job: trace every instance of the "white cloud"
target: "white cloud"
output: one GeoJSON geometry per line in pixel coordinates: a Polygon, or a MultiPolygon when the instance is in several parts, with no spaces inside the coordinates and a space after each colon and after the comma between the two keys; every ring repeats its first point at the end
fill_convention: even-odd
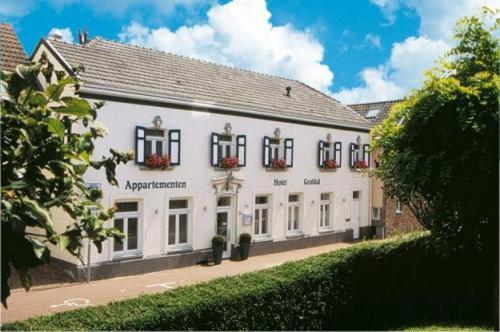
{"type": "Polygon", "coordinates": [[[279,75],[299,80],[320,90],[327,92],[333,81],[333,74],[327,65],[322,64],[324,53],[323,47],[311,34],[308,30],[298,30],[290,25],[274,26],[270,21],[271,14],[267,8],[265,0],[234,0],[224,5],[215,5],[207,12],[208,20],[206,24],[189,26],[183,26],[174,31],[164,27],[152,29],[134,22],[124,28],[119,37],[122,41],[134,44],[243,68],[271,74],[279,75]]]}
{"type": "Polygon", "coordinates": [[[69,43],[73,44],[74,42],[74,38],[70,28],[53,28],[49,31],[48,35],[49,37],[53,35],[56,35],[61,36],[61,40],[67,43],[69,43]]]}
{"type": "Polygon", "coordinates": [[[383,64],[375,68],[371,67],[363,69],[360,73],[362,85],[352,88],[342,88],[332,96],[344,103],[353,103],[402,98],[412,89],[420,86],[424,80],[423,72],[433,66],[436,60],[452,47],[454,42],[451,37],[456,21],[461,17],[479,13],[480,8],[485,5],[495,8],[500,7],[500,0],[457,0],[453,1],[443,0],[424,1],[418,0],[408,0],[404,2],[400,0],[371,0],[371,2],[379,6],[390,22],[394,21],[397,10],[403,6],[414,9],[420,18],[419,35],[410,37],[402,42],[393,44],[390,58],[383,64]]]}
{"type": "Polygon", "coordinates": [[[368,33],[365,37],[364,40],[373,47],[378,48],[382,48],[381,44],[381,40],[379,35],[376,35],[368,33]]]}
{"type": "Polygon", "coordinates": [[[0,3],[0,17],[20,17],[25,15],[31,11],[29,10],[35,6],[33,0],[2,0],[0,3]]]}

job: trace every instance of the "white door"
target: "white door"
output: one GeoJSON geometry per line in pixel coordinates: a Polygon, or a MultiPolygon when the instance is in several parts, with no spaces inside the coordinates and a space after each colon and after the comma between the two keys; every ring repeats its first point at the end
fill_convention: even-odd
{"type": "Polygon", "coordinates": [[[351,227],[353,230],[353,238],[355,239],[359,238],[360,213],[360,191],[353,191],[353,194],[351,204],[351,227]]]}
{"type": "Polygon", "coordinates": [[[225,237],[224,247],[223,258],[229,258],[231,255],[231,226],[233,223],[233,210],[232,203],[233,199],[229,196],[221,196],[217,198],[217,204],[216,227],[216,234],[225,237]]]}

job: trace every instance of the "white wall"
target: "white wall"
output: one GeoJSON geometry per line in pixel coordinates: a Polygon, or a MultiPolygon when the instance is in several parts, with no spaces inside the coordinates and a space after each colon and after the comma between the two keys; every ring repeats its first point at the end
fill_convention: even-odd
{"type": "MultiPolygon", "coordinates": [[[[247,164],[233,175],[244,180],[237,199],[237,226],[237,233],[252,232],[251,226],[243,226],[241,212],[253,212],[254,200],[256,194],[272,194],[272,236],[275,241],[286,239],[287,193],[301,193],[303,198],[302,213],[302,230],[306,236],[319,234],[319,198],[321,192],[333,192],[334,230],[342,231],[351,227],[351,223],[344,220],[350,216],[350,204],[353,190],[361,190],[361,226],[369,226],[369,179],[348,167],[349,158],[348,147],[360,135],[362,144],[368,143],[369,137],[366,133],[226,115],[109,101],[99,112],[97,120],[108,126],[110,134],[97,142],[94,159],[109,153],[109,147],[132,151],[135,147],[135,125],[150,127],[155,116],[161,116],[165,129],[181,129],[181,164],[170,171],[157,171],[140,169],[133,161],[116,169],[120,188],[108,185],[103,172],[89,171],[85,180],[90,183],[101,183],[104,194],[103,203],[111,205],[118,199],[138,199],[141,203],[142,218],[140,232],[144,257],[165,255],[165,241],[168,200],[175,197],[191,197],[192,203],[191,232],[190,236],[193,249],[209,248],[211,239],[215,232],[216,199],[211,179],[224,176],[225,172],[214,170],[210,165],[210,133],[222,131],[226,122],[232,123],[233,134],[247,134],[247,164]],[[262,136],[272,136],[275,127],[280,127],[283,138],[294,138],[294,166],[285,172],[269,172],[262,165],[262,136]],[[325,138],[331,132],[334,141],[342,141],[342,167],[335,172],[320,172],[317,163],[317,151],[318,141],[325,138]],[[187,181],[187,189],[152,189],[133,192],[124,188],[127,180],[132,182],[155,181],[187,181]],[[319,178],[321,185],[304,185],[304,179],[319,178]],[[287,186],[274,186],[273,179],[287,179],[287,186]]],[[[111,240],[99,256],[93,248],[92,262],[112,260],[111,240]]]]}

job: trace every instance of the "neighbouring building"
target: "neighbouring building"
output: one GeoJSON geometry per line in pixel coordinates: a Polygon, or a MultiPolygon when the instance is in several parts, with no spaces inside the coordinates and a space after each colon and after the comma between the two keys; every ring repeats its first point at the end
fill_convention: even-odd
{"type": "Polygon", "coordinates": [[[22,64],[28,65],[29,61],[23,48],[16,34],[12,28],[9,24],[0,22],[0,69],[2,70],[13,71],[17,65],[22,64]]]}
{"type": "MultiPolygon", "coordinates": [[[[99,186],[103,191],[102,203],[117,206],[117,213],[109,225],[121,229],[127,236],[122,245],[108,239],[100,255],[92,247],[90,263],[93,279],[146,272],[194,264],[211,258],[211,238],[217,233],[225,237],[225,258],[238,255],[238,237],[243,232],[251,233],[253,238],[251,256],[367,237],[371,232],[370,207],[371,198],[370,179],[359,170],[371,164],[368,148],[370,123],[348,107],[326,95],[298,81],[233,68],[97,38],[87,41],[83,35],[80,44],[68,44],[55,39],[41,39],[33,53],[32,60],[38,60],[44,52],[57,69],[72,73],[72,66],[82,65],[80,95],[91,101],[106,101],[97,118],[109,128],[109,135],[97,142],[94,157],[109,153],[109,148],[135,151],[135,161],[117,168],[118,187],[110,186],[102,172],[89,171],[85,178],[89,186],[99,186]]],[[[55,249],[52,253],[55,260],[78,279],[84,278],[86,267],[73,257],[55,249]]],[[[64,230],[68,216],[61,210],[52,210],[57,230],[64,230]]]]}
{"type": "MultiPolygon", "coordinates": [[[[396,199],[390,197],[384,193],[383,184],[378,178],[374,177],[371,180],[371,218],[373,226],[380,226],[383,231],[376,234],[382,237],[415,230],[421,230],[422,226],[408,207],[406,207],[396,199]]],[[[387,117],[390,110],[393,105],[401,101],[401,100],[388,101],[368,103],[349,105],[350,108],[357,112],[366,119],[374,126],[380,123],[387,117]]],[[[377,167],[377,163],[378,156],[383,152],[379,150],[373,152],[372,159],[373,167],[377,167]]]]}

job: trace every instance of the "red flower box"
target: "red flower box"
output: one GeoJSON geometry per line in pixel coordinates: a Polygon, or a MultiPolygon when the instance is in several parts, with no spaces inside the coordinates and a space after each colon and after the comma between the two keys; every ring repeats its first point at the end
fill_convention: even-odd
{"type": "Polygon", "coordinates": [[[338,166],[335,160],[326,160],[324,163],[324,168],[327,169],[336,169],[338,166]]]}
{"type": "Polygon", "coordinates": [[[230,169],[234,168],[238,166],[239,161],[237,157],[226,157],[222,159],[220,163],[221,167],[226,169],[230,169]]]}
{"type": "Polygon", "coordinates": [[[286,169],[287,167],[285,159],[275,159],[277,160],[273,160],[270,165],[272,168],[279,169],[286,169]]]}
{"type": "Polygon", "coordinates": [[[146,156],[146,166],[152,169],[163,169],[167,168],[170,164],[170,156],[166,155],[164,156],[153,154],[146,156]]]}
{"type": "Polygon", "coordinates": [[[362,160],[360,160],[356,162],[354,168],[357,169],[364,169],[368,168],[368,165],[362,160]]]}

